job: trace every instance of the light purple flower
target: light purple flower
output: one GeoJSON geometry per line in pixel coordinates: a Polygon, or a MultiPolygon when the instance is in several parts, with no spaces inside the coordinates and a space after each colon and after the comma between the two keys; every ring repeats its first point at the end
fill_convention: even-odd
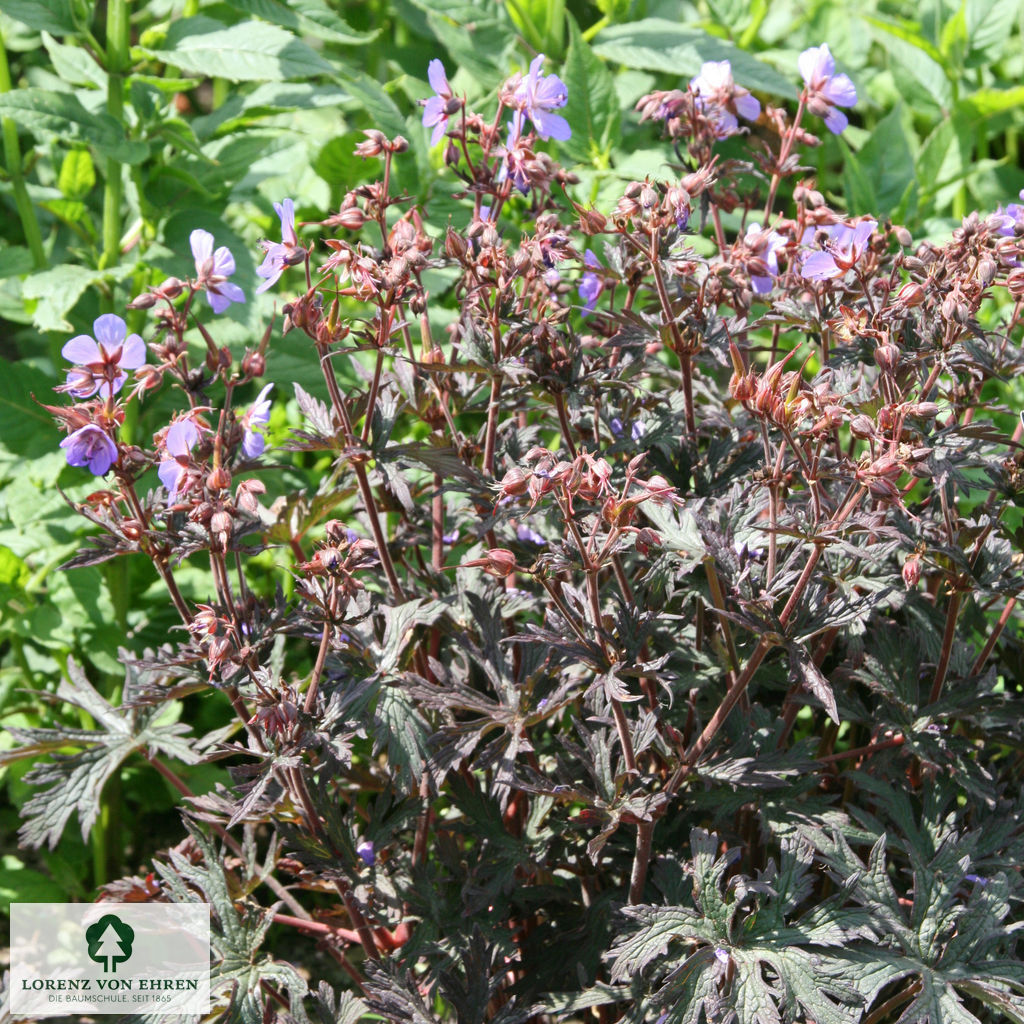
{"type": "Polygon", "coordinates": [[[191,419],[182,419],[171,424],[167,431],[164,442],[165,455],[158,468],[158,476],[168,492],[168,504],[174,503],[183,487],[189,466],[191,450],[199,440],[199,431],[191,419]]]}
{"type": "MultiPolygon", "coordinates": [[[[1024,206],[1011,202],[1004,210],[1002,206],[998,207],[996,211],[987,218],[986,224],[999,235],[1003,237],[1014,237],[1019,229],[1024,233],[1024,206]]],[[[1024,201],[1024,189],[1020,194],[1020,198],[1024,201]]]]}
{"type": "MultiPolygon", "coordinates": [[[[630,423],[630,437],[632,441],[638,442],[646,435],[646,428],[642,421],[636,420],[630,423]]],[[[621,438],[624,436],[625,428],[622,419],[616,416],[609,421],[609,426],[614,437],[621,438]]]]}
{"type": "Polygon", "coordinates": [[[225,311],[232,302],[245,303],[245,295],[241,288],[226,279],[234,273],[236,268],[234,259],[229,249],[225,245],[213,250],[214,237],[211,233],[202,229],[196,229],[190,233],[190,244],[195,263],[195,267],[199,285],[204,288],[208,300],[214,312],[219,314],[225,311]]]}
{"type": "Polygon", "coordinates": [[[848,125],[848,118],[837,107],[853,107],[857,101],[856,89],[847,74],[835,74],[835,62],[826,43],[803,51],[798,58],[798,66],[806,86],[808,111],[824,119],[826,125],[833,134],[840,134],[848,125]]]}
{"type": "Polygon", "coordinates": [[[580,297],[585,303],[582,311],[583,315],[588,315],[594,311],[598,299],[603,289],[603,282],[599,275],[593,273],[593,269],[600,268],[601,264],[592,251],[587,249],[584,254],[584,262],[585,266],[592,269],[585,272],[581,280],[578,291],[580,297]]]}
{"type": "Polygon", "coordinates": [[[128,375],[123,371],[137,369],[146,363],[146,346],[139,334],[128,335],[125,320],[113,314],[104,314],[94,321],[95,338],[85,335],[78,335],[66,343],[62,350],[62,356],[79,368],[69,371],[67,382],[59,390],[67,391],[78,398],[87,398],[98,392],[103,399],[120,391],[128,375]]]}
{"type": "MultiPolygon", "coordinates": [[[[431,147],[435,146],[445,134],[449,117],[453,111],[452,104],[454,97],[441,60],[435,58],[428,64],[428,80],[436,95],[425,100],[421,101],[424,107],[422,122],[425,127],[433,127],[430,143],[431,147]]],[[[454,109],[458,109],[457,102],[454,109]]]]}
{"type": "Polygon", "coordinates": [[[540,53],[531,63],[528,73],[515,90],[514,97],[519,109],[513,123],[516,127],[516,138],[522,125],[522,111],[529,117],[541,139],[553,138],[560,141],[568,140],[571,136],[571,129],[566,119],[551,112],[567,104],[567,87],[556,75],[541,75],[541,69],[546,58],[540,53]]]}
{"type": "MultiPolygon", "coordinates": [[[[841,224],[833,225],[829,232],[829,237],[824,250],[813,252],[804,257],[801,267],[802,276],[814,280],[824,280],[840,276],[853,267],[861,257],[877,224],[876,220],[868,219],[859,222],[855,225],[841,224]]],[[[805,242],[814,232],[810,228],[805,234],[805,242]]]]}
{"type": "Polygon", "coordinates": [[[265,253],[264,261],[256,270],[257,275],[266,279],[256,290],[257,295],[264,292],[278,280],[286,267],[301,261],[305,253],[300,249],[295,229],[294,204],[290,198],[285,198],[281,204],[274,203],[274,208],[280,218],[282,240],[279,244],[265,240],[260,243],[265,253]]]}
{"type": "Polygon", "coordinates": [[[79,467],[87,466],[95,476],[104,476],[118,459],[118,449],[110,437],[99,427],[93,424],[88,424],[75,431],[60,442],[60,447],[65,449],[68,465],[79,467]]]}
{"type": "Polygon", "coordinates": [[[517,525],[516,534],[518,540],[525,543],[529,543],[540,546],[546,546],[548,543],[544,537],[524,524],[517,525]]]}
{"type": "Polygon", "coordinates": [[[760,103],[746,89],[736,85],[733,79],[730,61],[704,62],[699,74],[690,81],[690,87],[699,98],[699,105],[716,125],[719,139],[738,132],[737,114],[750,121],[756,121],[761,111],[760,103]]]}
{"type": "Polygon", "coordinates": [[[758,294],[766,294],[773,289],[773,278],[779,275],[778,251],[784,249],[787,240],[774,230],[762,230],[760,223],[751,223],[747,228],[743,241],[751,257],[757,261],[753,269],[748,267],[754,292],[758,294]],[[768,270],[768,276],[757,272],[762,266],[768,270]]]}
{"type": "Polygon", "coordinates": [[[375,847],[372,841],[364,840],[357,845],[356,850],[357,854],[367,867],[372,867],[375,863],[375,847]]]}
{"type": "Polygon", "coordinates": [[[273,387],[273,383],[268,383],[261,391],[253,404],[240,420],[244,430],[244,435],[242,445],[242,451],[246,458],[253,459],[259,457],[265,449],[266,441],[263,432],[269,422],[271,403],[267,396],[273,387]]]}

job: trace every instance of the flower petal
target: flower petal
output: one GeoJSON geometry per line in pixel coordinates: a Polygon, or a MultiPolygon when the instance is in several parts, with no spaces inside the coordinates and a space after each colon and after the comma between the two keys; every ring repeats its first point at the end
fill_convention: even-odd
{"type": "Polygon", "coordinates": [[[552,138],[561,141],[568,140],[571,136],[571,128],[566,119],[559,115],[538,109],[530,112],[532,121],[541,139],[552,138]]]}
{"type": "Polygon", "coordinates": [[[832,255],[825,251],[811,253],[805,257],[800,269],[801,275],[809,279],[822,280],[837,277],[841,273],[832,255]]]}
{"type": "Polygon", "coordinates": [[[138,369],[146,363],[147,351],[145,343],[141,336],[133,333],[127,337],[123,345],[119,365],[122,369],[130,370],[138,369]]]}
{"type": "Polygon", "coordinates": [[[830,102],[836,105],[846,107],[853,107],[857,102],[857,92],[852,80],[845,74],[841,73],[831,77],[821,90],[821,95],[830,102]]]}
{"type": "Polygon", "coordinates": [[[748,93],[734,96],[734,104],[739,115],[749,121],[756,121],[760,115],[761,110],[761,106],[758,100],[748,93]]]}
{"type": "Polygon", "coordinates": [[[190,235],[190,247],[197,266],[210,258],[213,252],[213,246],[214,238],[211,233],[203,229],[194,229],[190,235]]]}
{"type": "Polygon", "coordinates": [[[430,61],[428,65],[428,80],[432,89],[440,96],[445,95],[451,95],[451,90],[446,75],[442,61],[435,58],[430,61]]]}
{"type": "Polygon", "coordinates": [[[213,272],[218,275],[227,277],[235,273],[236,267],[234,258],[228,247],[222,245],[213,254],[213,272]]]}
{"type": "Polygon", "coordinates": [[[808,86],[820,82],[834,73],[835,63],[827,44],[822,44],[818,47],[812,47],[802,52],[798,59],[798,67],[805,82],[808,86]]]}
{"type": "Polygon", "coordinates": [[[79,335],[68,341],[62,349],[62,356],[70,362],[77,365],[85,365],[103,360],[102,354],[98,345],[92,337],[85,335],[79,335]]]}
{"type": "Polygon", "coordinates": [[[121,345],[125,338],[127,331],[125,320],[113,314],[106,314],[97,318],[94,322],[94,335],[96,339],[107,351],[111,351],[121,345]]]}
{"type": "Polygon", "coordinates": [[[832,107],[824,120],[826,126],[832,133],[837,135],[842,133],[848,125],[848,117],[837,108],[832,107]]]}

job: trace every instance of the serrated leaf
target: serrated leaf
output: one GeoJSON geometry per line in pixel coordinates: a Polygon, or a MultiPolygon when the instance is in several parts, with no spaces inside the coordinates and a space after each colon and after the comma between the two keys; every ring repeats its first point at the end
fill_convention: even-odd
{"type": "Polygon", "coordinates": [[[33,323],[39,330],[67,332],[74,329],[66,317],[87,289],[107,279],[121,280],[131,268],[110,268],[102,271],[74,264],[63,264],[27,277],[23,283],[22,292],[25,298],[39,300],[33,315],[33,323]]]}
{"type": "Polygon", "coordinates": [[[708,941],[712,939],[706,921],[694,912],[682,907],[667,908],[644,905],[625,907],[624,913],[630,918],[641,923],[641,927],[632,933],[618,937],[608,956],[615,956],[610,972],[610,979],[612,983],[628,980],[645,969],[648,965],[667,953],[670,944],[674,939],[699,937],[708,941]]]}
{"type": "Polygon", "coordinates": [[[283,28],[260,21],[250,21],[228,26],[209,17],[199,15],[172,22],[162,45],[157,48],[141,48],[148,57],[165,62],[190,74],[206,75],[214,68],[218,76],[233,81],[278,81],[334,72],[332,66],[309,47],[283,28]]]}
{"type": "Polygon", "coordinates": [[[736,83],[749,89],[766,92],[793,100],[797,99],[797,91],[791,80],[760,60],[726,41],[700,30],[660,18],[647,18],[639,21],[603,28],[596,38],[593,49],[600,56],[632,68],[665,72],[686,79],[698,74],[704,61],[729,60],[736,83]]]}
{"type": "Polygon", "coordinates": [[[79,149],[68,152],[63,160],[58,178],[58,187],[65,197],[74,200],[82,199],[95,186],[96,176],[92,158],[88,150],[79,149]]]}
{"type": "Polygon", "coordinates": [[[405,119],[398,107],[380,84],[361,71],[342,67],[339,74],[351,95],[361,104],[362,108],[369,116],[373,126],[389,137],[394,137],[406,131],[405,119]]]}
{"type": "Polygon", "coordinates": [[[67,35],[75,33],[75,24],[72,15],[70,0],[4,0],[3,11],[5,15],[38,31],[45,31],[60,35],[67,35]]]}
{"type": "Polygon", "coordinates": [[[863,18],[873,29],[872,34],[891,56],[893,64],[920,84],[926,96],[944,109],[952,105],[952,87],[947,75],[942,54],[925,38],[913,29],[899,22],[865,14],[863,18]]]}
{"type": "Polygon", "coordinates": [[[44,788],[27,802],[22,811],[24,821],[19,833],[23,842],[36,847],[48,843],[51,849],[55,847],[71,815],[78,813],[83,838],[87,838],[99,811],[100,799],[104,785],[129,755],[140,750],[163,754],[193,764],[199,759],[183,737],[190,729],[185,724],[154,725],[161,708],[114,708],[94,688],[76,662],[68,660],[68,679],[62,679],[56,693],[58,699],[88,712],[98,728],[85,730],[51,729],[10,729],[11,733],[21,746],[0,753],[0,761],[9,762],[46,751],[68,747],[84,747],[79,753],[55,757],[52,761],[38,764],[25,777],[25,782],[44,788]]]}
{"type": "Polygon", "coordinates": [[[570,156],[582,163],[592,163],[596,166],[607,166],[607,160],[617,135],[620,118],[619,103],[612,74],[583,38],[574,18],[570,15],[568,21],[570,40],[564,71],[568,97],[566,106],[562,113],[572,128],[572,136],[561,145],[570,156]]]}
{"type": "Polygon", "coordinates": [[[233,0],[232,7],[288,29],[299,35],[311,36],[342,45],[357,45],[369,43],[379,36],[380,29],[365,32],[354,29],[323,0],[237,0],[233,0]]]}
{"type": "Polygon", "coordinates": [[[58,42],[45,30],[42,34],[42,40],[53,65],[53,69],[62,80],[70,84],[88,86],[103,90],[107,88],[108,76],[88,51],[79,46],[68,45],[58,42]]]}
{"type": "Polygon", "coordinates": [[[145,143],[128,140],[120,123],[108,114],[91,114],[73,94],[51,92],[34,86],[0,94],[0,117],[8,117],[26,130],[44,139],[56,137],[65,142],[84,143],[95,146],[98,151],[123,163],[135,164],[144,160],[149,151],[145,143]]]}

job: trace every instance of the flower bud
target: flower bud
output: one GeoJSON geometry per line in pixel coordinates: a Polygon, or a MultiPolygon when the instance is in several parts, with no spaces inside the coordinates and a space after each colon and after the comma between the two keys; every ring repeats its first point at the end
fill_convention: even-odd
{"type": "Polygon", "coordinates": [[[897,293],[896,299],[906,307],[911,308],[921,305],[925,299],[925,291],[922,285],[918,282],[910,281],[903,285],[897,293]]]}
{"type": "Polygon", "coordinates": [[[875,436],[875,424],[867,415],[859,414],[850,421],[850,431],[856,437],[864,439],[875,436]]]}
{"type": "Polygon", "coordinates": [[[478,567],[483,568],[485,572],[499,578],[504,578],[516,571],[517,567],[515,556],[512,551],[502,548],[494,548],[488,550],[485,557],[478,559],[471,560],[463,564],[464,567],[478,567]]]}
{"type": "Polygon", "coordinates": [[[914,554],[905,561],[902,568],[902,575],[906,588],[909,590],[917,587],[921,577],[920,557],[918,554],[914,554]]]}
{"type": "Polygon", "coordinates": [[[503,497],[510,496],[520,496],[526,493],[529,483],[529,476],[517,467],[513,467],[504,476],[501,481],[499,486],[500,492],[503,497]]]}
{"type": "Polygon", "coordinates": [[[251,379],[262,377],[265,372],[265,358],[261,353],[257,352],[247,351],[244,356],[241,365],[243,375],[251,379]]]}
{"type": "Polygon", "coordinates": [[[362,210],[354,206],[346,209],[340,210],[334,219],[338,225],[348,230],[358,230],[366,223],[366,217],[362,210]]]}
{"type": "Polygon", "coordinates": [[[997,272],[997,265],[990,259],[984,258],[978,262],[977,271],[977,275],[983,284],[987,285],[991,284],[995,277],[997,272]]]}
{"type": "Polygon", "coordinates": [[[228,489],[231,484],[231,479],[230,474],[224,466],[218,466],[207,475],[206,482],[207,487],[212,491],[216,491],[228,489]]]}
{"type": "Polygon", "coordinates": [[[137,310],[142,310],[149,309],[156,305],[158,299],[156,295],[152,293],[142,293],[126,305],[128,309],[137,310]]]}

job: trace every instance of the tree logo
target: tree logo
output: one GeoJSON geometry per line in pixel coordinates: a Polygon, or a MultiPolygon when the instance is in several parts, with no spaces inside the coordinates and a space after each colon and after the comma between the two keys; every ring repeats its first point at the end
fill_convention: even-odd
{"type": "Polygon", "coordinates": [[[133,929],[114,914],[107,914],[90,926],[86,931],[86,938],[88,945],[88,955],[93,961],[103,964],[105,972],[116,973],[116,964],[125,962],[130,958],[135,934],[133,929]]]}

